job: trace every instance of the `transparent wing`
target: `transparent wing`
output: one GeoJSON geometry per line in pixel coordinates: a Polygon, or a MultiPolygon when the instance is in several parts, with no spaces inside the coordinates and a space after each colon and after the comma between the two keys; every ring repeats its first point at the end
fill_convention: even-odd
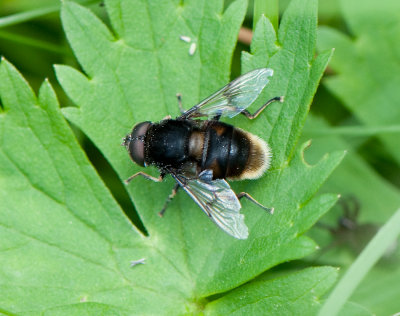
{"type": "MultiPolygon", "coordinates": [[[[180,175],[172,174],[175,179],[189,195],[210,218],[223,230],[234,237],[240,239],[246,239],[248,236],[248,229],[244,222],[244,215],[240,213],[241,205],[236,195],[231,189],[229,185],[226,181],[221,179],[215,180],[208,180],[200,175],[200,179],[192,180],[188,179],[180,175]]],[[[212,179],[212,170],[206,170],[208,176],[211,171],[211,179],[212,179]]]]}
{"type": "Polygon", "coordinates": [[[269,77],[273,76],[273,70],[268,68],[261,68],[249,72],[237,78],[212,95],[182,114],[181,118],[201,117],[202,116],[211,118],[217,116],[233,117],[240,113],[254,102],[262,91],[269,81],[269,77]]]}

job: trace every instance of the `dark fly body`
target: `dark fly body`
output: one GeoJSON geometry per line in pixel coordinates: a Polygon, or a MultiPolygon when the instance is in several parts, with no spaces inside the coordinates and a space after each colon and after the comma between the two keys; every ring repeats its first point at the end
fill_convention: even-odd
{"type": "Polygon", "coordinates": [[[155,178],[140,171],[127,179],[127,183],[139,175],[154,181],[161,181],[169,173],[177,182],[171,194],[168,198],[160,214],[163,214],[169,202],[175,195],[179,188],[183,188],[207,215],[222,229],[229,234],[240,239],[246,239],[248,235],[248,229],[244,222],[244,217],[240,212],[241,205],[239,201],[243,196],[271,213],[274,208],[267,208],[260,204],[247,193],[234,194],[226,180],[256,179],[263,175],[270,165],[271,151],[267,143],[258,137],[241,129],[219,121],[220,117],[233,117],[240,113],[251,119],[255,118],[265,109],[267,105],[275,101],[283,101],[283,97],[275,97],[267,102],[252,115],[245,109],[253,103],[266,85],[273,74],[273,69],[264,68],[254,70],[236,79],[209,97],[185,112],[175,119],[164,119],[158,123],[148,122],[143,122],[136,125],[130,134],[125,137],[123,142],[134,162],[141,166],[155,165],[160,171],[160,178],[155,178]],[[205,116],[206,120],[197,119],[205,116]]]}

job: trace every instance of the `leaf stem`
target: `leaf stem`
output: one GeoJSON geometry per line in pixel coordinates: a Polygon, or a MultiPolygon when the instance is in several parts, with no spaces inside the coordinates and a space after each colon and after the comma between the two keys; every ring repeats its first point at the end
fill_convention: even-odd
{"type": "Polygon", "coordinates": [[[2,17],[0,19],[0,28],[1,28],[25,22],[45,15],[58,11],[60,7],[60,5],[51,5],[53,6],[49,6],[45,7],[17,13],[8,16],[2,17]]]}
{"type": "Polygon", "coordinates": [[[352,136],[372,136],[380,134],[393,134],[400,133],[400,125],[390,125],[388,126],[347,126],[327,128],[305,128],[304,133],[310,135],[314,137],[319,137],[335,135],[352,136]]]}
{"type": "MultiPolygon", "coordinates": [[[[60,10],[60,4],[56,4],[58,5],[53,5],[27,11],[23,12],[16,13],[11,15],[0,18],[0,28],[2,28],[13,25],[29,21],[30,20],[44,16],[48,14],[56,12],[60,10]]],[[[79,3],[87,5],[100,1],[88,0],[84,0],[79,3]]]]}
{"type": "Polygon", "coordinates": [[[400,210],[400,208],[378,232],[346,272],[334,289],[319,312],[319,316],[323,316],[338,315],[342,307],[349,298],[353,292],[376,262],[380,259],[385,252],[397,239],[400,233],[400,210]]]}
{"type": "Polygon", "coordinates": [[[253,31],[254,31],[258,21],[262,15],[266,16],[269,19],[273,26],[276,32],[278,30],[279,16],[279,0],[254,0],[253,31]]]}
{"type": "Polygon", "coordinates": [[[61,47],[58,45],[53,44],[33,38],[1,30],[0,31],[0,38],[4,39],[25,45],[26,45],[38,48],[59,54],[67,55],[71,55],[65,48],[61,47]]]}

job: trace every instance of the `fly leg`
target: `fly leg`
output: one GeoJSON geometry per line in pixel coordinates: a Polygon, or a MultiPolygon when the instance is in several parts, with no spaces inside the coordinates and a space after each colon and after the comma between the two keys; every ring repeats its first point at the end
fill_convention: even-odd
{"type": "Polygon", "coordinates": [[[129,184],[132,180],[138,176],[141,176],[148,180],[154,181],[155,182],[162,182],[163,178],[164,178],[165,174],[161,173],[159,177],[157,178],[156,178],[141,171],[140,171],[131,176],[123,182],[125,182],[125,184],[129,184]]]}
{"type": "Polygon", "coordinates": [[[244,115],[250,119],[254,119],[270,104],[276,101],[280,101],[282,104],[284,101],[284,97],[282,96],[280,97],[275,97],[269,100],[257,110],[252,114],[248,111],[245,109],[240,113],[244,115]]]}
{"type": "Polygon", "coordinates": [[[181,186],[177,183],[176,183],[171,193],[166,200],[162,209],[158,214],[162,218],[165,212],[167,207],[171,201],[175,196],[177,192],[180,187],[181,186]]]}
{"type": "Polygon", "coordinates": [[[162,120],[162,121],[166,120],[170,120],[172,118],[171,115],[169,115],[165,116],[162,120]]]}
{"type": "Polygon", "coordinates": [[[250,201],[256,205],[260,207],[265,210],[271,214],[273,214],[274,210],[274,208],[270,208],[266,207],[253,198],[252,196],[245,192],[240,192],[242,193],[237,194],[237,198],[240,200],[241,198],[245,197],[250,201]]]}
{"type": "Polygon", "coordinates": [[[181,114],[185,113],[185,110],[183,109],[182,102],[182,95],[179,93],[176,94],[176,95],[178,103],[179,109],[181,113],[181,114]]]}

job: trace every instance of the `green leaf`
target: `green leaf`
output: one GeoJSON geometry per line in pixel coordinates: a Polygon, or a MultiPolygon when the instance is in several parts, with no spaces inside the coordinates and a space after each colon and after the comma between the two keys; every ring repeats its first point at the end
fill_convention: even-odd
{"type": "Polygon", "coordinates": [[[70,129],[61,115],[55,95],[48,81],[43,84],[37,98],[24,80],[8,62],[3,60],[0,67],[0,93],[3,109],[0,115],[1,146],[0,157],[0,232],[1,238],[0,271],[1,287],[0,306],[11,313],[26,311],[40,311],[50,307],[80,302],[90,295],[91,301],[96,296],[103,296],[104,292],[119,289],[122,298],[132,281],[122,275],[129,270],[129,261],[147,252],[142,246],[134,247],[145,238],[132,228],[109,192],[101,182],[77,143],[70,129]],[[120,256],[121,249],[128,249],[132,252],[128,257],[120,256]]]}
{"type": "MultiPolygon", "coordinates": [[[[318,47],[321,51],[331,47],[336,48],[331,64],[334,74],[324,81],[327,87],[353,114],[357,122],[361,123],[364,130],[372,130],[383,127],[396,126],[400,119],[400,111],[398,106],[400,99],[398,89],[400,82],[399,49],[398,40],[400,32],[399,2],[390,0],[378,1],[357,1],[340,1],[341,8],[351,35],[326,27],[320,29],[318,35],[318,47]]],[[[360,199],[361,207],[360,225],[373,224],[383,224],[400,206],[400,191],[382,179],[357,155],[356,159],[345,160],[337,175],[325,189],[330,190],[334,186],[343,186],[345,193],[350,191],[360,199]]],[[[357,289],[351,299],[367,307],[377,315],[397,313],[400,307],[397,299],[400,290],[398,286],[400,275],[398,249],[397,258],[393,252],[387,260],[394,261],[390,267],[382,263],[371,270],[357,289]]],[[[399,165],[400,159],[398,133],[381,133],[376,135],[382,143],[385,149],[399,165]]],[[[365,260],[364,265],[370,264],[365,260]]]]}
{"type": "MultiPolygon", "coordinates": [[[[305,153],[308,161],[318,161],[328,148],[336,150],[348,150],[348,154],[332,176],[327,181],[320,190],[324,192],[338,192],[342,195],[343,203],[346,203],[346,198],[351,197],[356,198],[360,206],[359,215],[356,219],[356,227],[333,235],[327,230],[317,227],[313,228],[309,235],[318,242],[321,247],[321,252],[316,254],[312,261],[318,260],[319,263],[341,266],[344,272],[352,264],[356,256],[373,236],[398,208],[400,204],[400,190],[383,178],[361,158],[347,141],[336,134],[334,129],[321,119],[309,114],[302,138],[306,139],[313,138],[313,146],[305,153]]],[[[400,289],[397,285],[400,281],[399,250],[392,249],[384,256],[383,260],[374,267],[363,280],[352,295],[351,300],[366,307],[377,315],[394,314],[400,307],[397,298],[400,294],[400,289]]],[[[339,205],[322,219],[323,223],[332,227],[337,227],[339,218],[343,218],[344,212],[343,208],[339,205]]]]}
{"type": "Polygon", "coordinates": [[[253,27],[255,29],[260,17],[264,15],[266,17],[270,20],[275,30],[279,29],[278,28],[279,16],[279,1],[277,0],[256,0],[255,2],[254,0],[253,27]]]}
{"type": "Polygon", "coordinates": [[[341,194],[343,198],[351,196],[356,197],[361,205],[361,212],[359,220],[360,224],[367,223],[384,224],[398,208],[400,204],[400,190],[386,180],[375,171],[365,161],[350,144],[347,140],[334,132],[340,128],[333,128],[320,118],[310,114],[307,118],[307,120],[301,140],[312,139],[312,146],[306,153],[306,160],[311,162],[318,161],[323,154],[328,150],[344,150],[348,151],[345,158],[340,165],[322,187],[320,192],[337,192],[341,194]],[[377,216],[377,210],[379,210],[379,216],[377,216]],[[365,183],[371,184],[366,187],[365,183]]]}
{"type": "Polygon", "coordinates": [[[237,290],[209,304],[205,310],[205,315],[279,315],[277,314],[293,315],[301,313],[310,315],[316,314],[320,307],[320,303],[317,298],[329,289],[335,281],[336,269],[326,267],[324,268],[310,268],[300,272],[287,276],[265,281],[256,281],[244,286],[237,290]],[[302,295],[302,299],[298,298],[302,295]]]}
{"type": "MultiPolygon", "coordinates": [[[[348,109],[353,112],[357,119],[367,126],[381,126],[398,124],[400,117],[400,96],[398,89],[400,82],[400,65],[398,61],[400,57],[400,51],[398,47],[398,40],[400,36],[400,16],[392,13],[400,11],[400,3],[395,0],[373,1],[374,0],[363,1],[359,0],[351,1],[341,0],[341,5],[347,24],[350,28],[353,38],[333,29],[326,27],[321,27],[318,34],[318,48],[322,50],[333,47],[337,49],[330,65],[336,74],[325,80],[325,84],[332,93],[341,100],[348,109]]],[[[386,134],[378,136],[398,163],[400,163],[400,148],[398,144],[398,136],[394,134],[386,134]]]]}
{"type": "MultiPolygon", "coordinates": [[[[195,10],[191,6],[200,4],[190,4],[181,11],[170,7],[140,7],[134,11],[135,17],[126,18],[126,24],[116,26],[116,32],[126,32],[128,23],[154,24],[153,30],[169,28],[168,33],[149,30],[140,33],[126,34],[126,39],[111,39],[110,35],[95,17],[83,8],[67,3],[63,11],[63,21],[72,47],[85,70],[92,79],[82,83],[82,76],[71,70],[57,69],[58,78],[69,95],[79,107],[65,110],[66,115],[86,133],[100,149],[123,178],[127,178],[132,172],[133,166],[129,166],[123,149],[117,151],[112,149],[122,136],[128,132],[132,123],[147,119],[158,120],[164,115],[177,113],[175,94],[182,91],[184,100],[189,100],[193,104],[224,84],[226,80],[209,88],[213,78],[228,78],[228,61],[233,49],[235,37],[231,36],[231,40],[215,35],[232,33],[237,27],[228,32],[228,21],[235,19],[239,23],[242,17],[229,16],[237,13],[238,9],[228,8],[221,19],[202,24],[206,28],[202,30],[197,24],[190,28],[200,34],[194,34],[187,30],[187,20],[197,21],[199,12],[215,9],[204,4],[205,8],[195,10]],[[187,54],[187,45],[178,39],[184,34],[198,40],[198,52],[192,57],[187,54]],[[97,52],[107,51],[102,62],[90,58],[89,51],[97,52]],[[115,83],[115,87],[109,89],[116,92],[110,95],[102,82],[115,83]],[[124,42],[142,46],[134,50],[124,42]],[[111,118],[107,109],[110,104],[114,104],[111,118]],[[170,12],[165,19],[159,10],[170,12]],[[218,72],[204,73],[208,69],[216,70],[218,65],[218,72]],[[103,130],[99,131],[97,122],[102,122],[103,130]],[[179,62],[170,58],[171,54],[179,58],[179,62]],[[97,28],[90,28],[88,23],[96,24],[97,28]],[[125,66],[111,66],[116,62],[125,66]],[[147,71],[141,70],[142,65],[146,65],[147,71]],[[80,88],[83,84],[87,86],[84,90],[80,88]],[[142,57],[141,50],[147,52],[142,57]]],[[[264,204],[273,206],[283,215],[282,223],[290,223],[294,215],[309,199],[340,159],[340,154],[335,155],[317,165],[313,171],[302,164],[299,158],[293,160],[293,168],[278,170],[278,165],[286,165],[300,132],[300,128],[318,81],[329,58],[329,54],[321,55],[309,68],[313,55],[316,21],[316,2],[308,1],[306,6],[294,5],[290,8],[284,18],[281,29],[283,48],[273,56],[274,60],[269,64],[279,75],[267,92],[271,95],[285,95],[286,100],[281,111],[276,107],[270,111],[267,125],[265,117],[254,124],[246,123],[242,125],[263,135],[271,135],[270,140],[274,150],[274,170],[260,184],[259,196],[264,197],[264,204]],[[316,182],[300,190],[298,186],[288,185],[294,183],[292,173],[304,178],[316,175],[316,182]],[[292,201],[282,198],[293,188],[292,201]],[[294,32],[300,27],[303,32],[294,32]],[[287,91],[282,89],[288,85],[287,91]]],[[[191,213],[187,209],[196,209],[195,205],[185,196],[179,198],[179,207],[175,201],[162,222],[155,213],[162,207],[163,199],[149,201],[145,195],[167,196],[170,189],[140,179],[129,186],[136,206],[151,236],[169,236],[156,239],[164,248],[176,251],[175,258],[182,258],[182,262],[176,260],[180,270],[195,278],[197,295],[204,296],[227,290],[262,272],[268,267],[289,259],[274,252],[280,241],[272,242],[270,237],[280,230],[273,220],[258,211],[252,212],[247,223],[252,227],[254,241],[239,247],[238,242],[218,231],[199,211],[191,213]],[[244,264],[247,268],[235,281],[230,274],[242,271],[244,264]],[[263,253],[259,251],[266,248],[270,250],[263,253]],[[206,233],[208,238],[198,238],[206,233]],[[246,256],[252,258],[251,262],[247,262],[246,256]]],[[[132,11],[127,3],[121,2],[125,14],[132,11]]],[[[284,241],[288,243],[296,236],[289,232],[284,241]]],[[[250,183],[246,187],[254,189],[249,192],[257,192],[250,183]]],[[[111,10],[115,10],[113,1],[111,10]]],[[[235,2],[234,7],[242,2],[235,2]]],[[[258,67],[267,66],[259,63],[258,67]]]]}
{"type": "Polygon", "coordinates": [[[319,315],[336,315],[341,309],[343,305],[348,299],[358,285],[375,263],[383,256],[385,251],[397,240],[400,234],[400,208],[383,227],[379,231],[363,251],[357,259],[346,272],[332,292],[320,311],[319,315]]]}
{"type": "MultiPolygon", "coordinates": [[[[218,294],[218,309],[233,302],[223,293],[229,290],[234,296],[238,287],[279,263],[303,257],[315,250],[315,242],[302,234],[337,201],[335,194],[314,195],[343,157],[343,152],[333,152],[312,166],[305,163],[303,156],[308,143],[295,148],[315,90],[330,56],[330,51],[314,59],[317,1],[294,0],[284,15],[277,40],[268,21],[262,17],[256,30],[258,37],[251,54],[244,58],[244,68],[269,66],[275,70],[274,78],[257,103],[277,95],[285,95],[284,104],[275,103],[253,123],[239,117],[232,122],[269,141],[274,153],[272,169],[262,179],[232,184],[234,189],[248,191],[263,204],[276,208],[272,217],[244,200],[242,209],[250,232],[248,240],[236,240],[217,228],[186,195],[179,193],[162,219],[157,215],[172,187],[172,180],[159,184],[136,178],[127,188],[149,235],[144,238],[128,221],[85,157],[60,113],[55,96],[48,83],[44,84],[37,99],[23,79],[9,63],[3,61],[0,68],[0,94],[4,108],[0,118],[1,139],[0,182],[1,263],[2,283],[0,306],[11,313],[34,312],[80,313],[84,307],[77,306],[81,301],[94,313],[119,311],[128,314],[180,314],[201,312],[214,298],[209,295],[218,294]],[[143,258],[146,264],[130,267],[130,262],[143,258]],[[268,59],[260,53],[264,49],[268,59]]],[[[105,2],[113,30],[111,31],[90,11],[72,2],[64,2],[62,10],[62,21],[69,41],[85,73],[66,66],[56,66],[57,77],[76,107],[65,108],[62,113],[92,139],[123,180],[140,169],[132,164],[125,149],[119,145],[123,136],[138,122],[145,120],[157,121],[167,114],[178,115],[175,94],[181,92],[185,105],[194,104],[228,82],[230,62],[238,31],[245,12],[246,1],[237,0],[223,13],[221,1],[202,1],[146,3],[114,0],[105,2]],[[189,44],[179,39],[182,34],[188,36],[198,45],[194,55],[189,55],[189,44]]],[[[326,291],[336,274],[331,268],[305,272],[287,278],[308,286],[308,291],[296,286],[299,306],[307,306],[326,291]]],[[[250,291],[277,292],[280,281],[249,285],[250,291]]],[[[156,175],[156,170],[149,167],[148,172],[156,175]]]]}

